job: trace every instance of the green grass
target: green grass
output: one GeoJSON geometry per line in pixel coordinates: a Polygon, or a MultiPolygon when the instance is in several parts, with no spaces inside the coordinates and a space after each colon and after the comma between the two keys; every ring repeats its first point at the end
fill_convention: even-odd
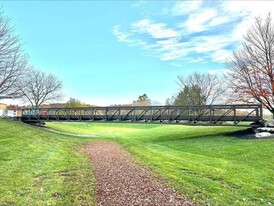
{"type": "Polygon", "coordinates": [[[274,204],[274,139],[242,139],[228,134],[232,132],[245,129],[245,128],[223,126],[215,127],[168,125],[123,124],[109,123],[47,123],[47,125],[58,130],[80,134],[96,134],[99,139],[108,139],[120,143],[142,163],[148,166],[154,171],[166,179],[168,183],[176,188],[182,193],[187,195],[193,200],[199,204],[203,205],[207,204],[214,205],[265,205],[274,204]]]}
{"type": "Polygon", "coordinates": [[[62,135],[44,131],[40,128],[36,128],[22,123],[14,122],[0,119],[0,206],[9,205],[91,205],[95,205],[94,186],[94,180],[89,162],[85,156],[80,151],[81,145],[88,140],[80,137],[76,138],[62,135]]]}
{"type": "Polygon", "coordinates": [[[197,203],[203,205],[207,204],[214,205],[265,205],[274,204],[274,139],[241,139],[228,134],[234,131],[242,130],[244,128],[232,127],[212,127],[169,125],[123,124],[109,123],[47,123],[47,125],[58,130],[80,134],[95,134],[97,138],[89,138],[73,137],[49,132],[20,123],[0,119],[0,205],[95,205],[94,188],[94,181],[91,168],[87,159],[80,151],[83,144],[91,140],[106,139],[120,143],[142,163],[149,167],[182,193],[187,195],[197,203]]]}

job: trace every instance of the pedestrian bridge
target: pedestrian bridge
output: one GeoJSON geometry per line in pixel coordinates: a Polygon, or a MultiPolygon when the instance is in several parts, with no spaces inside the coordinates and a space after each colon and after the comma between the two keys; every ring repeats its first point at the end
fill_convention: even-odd
{"type": "Polygon", "coordinates": [[[190,124],[197,123],[209,124],[224,123],[230,122],[236,125],[241,122],[256,122],[263,119],[263,114],[262,105],[254,104],[239,104],[235,105],[212,105],[190,106],[121,106],[99,107],[64,108],[39,108],[35,109],[31,108],[22,109],[21,121],[28,123],[33,123],[41,121],[90,121],[113,122],[131,122],[160,123],[190,124]]]}

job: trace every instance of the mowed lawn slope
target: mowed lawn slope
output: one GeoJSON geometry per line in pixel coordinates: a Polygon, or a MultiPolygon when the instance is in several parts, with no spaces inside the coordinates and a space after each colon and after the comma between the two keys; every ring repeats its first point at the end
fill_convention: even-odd
{"type": "Polygon", "coordinates": [[[148,166],[154,171],[159,174],[164,178],[181,193],[186,194],[193,200],[199,204],[203,205],[207,204],[214,205],[267,205],[274,204],[274,139],[241,139],[230,133],[246,129],[244,128],[223,126],[218,127],[165,125],[125,124],[107,123],[47,123],[47,125],[58,130],[80,134],[95,134],[101,139],[108,139],[112,141],[116,141],[121,144],[131,152],[141,162],[148,166]]]}
{"type": "Polygon", "coordinates": [[[79,151],[82,145],[87,139],[76,138],[57,134],[45,131],[40,128],[30,126],[22,123],[4,120],[0,120],[0,205],[55,205],[95,205],[94,188],[94,180],[89,163],[85,156],[79,151]]]}

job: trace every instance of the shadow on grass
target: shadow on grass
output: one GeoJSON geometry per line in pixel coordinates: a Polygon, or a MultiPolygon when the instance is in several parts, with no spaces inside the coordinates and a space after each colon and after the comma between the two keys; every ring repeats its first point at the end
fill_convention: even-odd
{"type": "Polygon", "coordinates": [[[252,128],[246,128],[248,129],[238,131],[230,132],[226,133],[225,135],[229,137],[235,137],[241,139],[256,139],[254,135],[254,132],[252,128]]]}
{"type": "Polygon", "coordinates": [[[161,142],[178,141],[178,140],[183,141],[189,141],[201,139],[206,140],[204,139],[219,138],[229,138],[227,137],[242,139],[254,139],[254,137],[252,137],[252,134],[254,134],[252,128],[248,128],[243,130],[238,131],[226,132],[220,132],[212,134],[203,134],[205,135],[197,134],[189,135],[189,133],[180,135],[181,134],[173,134],[167,139],[165,135],[152,139],[148,142],[157,142],[157,143],[161,142]],[[185,134],[188,137],[184,137],[185,134]]]}

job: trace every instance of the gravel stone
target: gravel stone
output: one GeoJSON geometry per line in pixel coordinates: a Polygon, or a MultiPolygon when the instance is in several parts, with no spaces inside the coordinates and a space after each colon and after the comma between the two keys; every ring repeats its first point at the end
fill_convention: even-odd
{"type": "Polygon", "coordinates": [[[96,181],[96,190],[97,204],[100,206],[124,206],[128,205],[133,206],[133,205],[168,206],[190,206],[195,205],[187,200],[186,197],[175,192],[175,190],[169,187],[161,181],[153,176],[153,173],[147,169],[137,164],[135,160],[131,157],[129,153],[116,143],[104,141],[98,141],[87,144],[84,149],[90,160],[92,165],[96,181]]]}

